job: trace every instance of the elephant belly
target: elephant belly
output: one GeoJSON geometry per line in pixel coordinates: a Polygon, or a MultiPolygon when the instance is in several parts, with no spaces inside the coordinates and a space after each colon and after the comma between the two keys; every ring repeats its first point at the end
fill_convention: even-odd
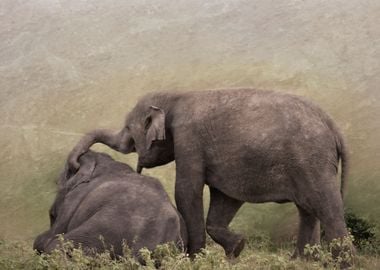
{"type": "Polygon", "coordinates": [[[208,173],[206,183],[211,186],[219,190],[225,194],[235,199],[242,201],[254,203],[275,202],[280,203],[293,201],[292,182],[286,174],[281,174],[282,168],[273,168],[268,171],[262,171],[258,175],[248,168],[236,173],[231,173],[231,170],[226,171],[222,170],[212,173],[208,173]]]}
{"type": "Polygon", "coordinates": [[[304,171],[301,166],[307,166],[307,164],[301,164],[295,153],[286,149],[283,143],[275,143],[271,145],[247,143],[240,145],[233,145],[228,149],[217,147],[220,154],[214,156],[209,160],[213,160],[207,166],[208,170],[207,183],[233,198],[243,201],[255,203],[270,202],[279,202],[292,201],[294,192],[294,179],[296,176],[291,172],[296,171],[300,173],[304,171]]]}

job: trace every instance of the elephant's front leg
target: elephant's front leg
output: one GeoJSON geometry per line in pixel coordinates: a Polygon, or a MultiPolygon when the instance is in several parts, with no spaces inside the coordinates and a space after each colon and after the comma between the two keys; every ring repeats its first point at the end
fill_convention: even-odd
{"type": "Polygon", "coordinates": [[[181,162],[180,160],[176,160],[176,173],[175,196],[177,207],[185,221],[188,233],[188,248],[187,252],[191,255],[198,252],[205,247],[205,226],[204,222],[203,199],[204,173],[203,164],[189,163],[189,160],[186,160],[186,164],[181,162]]]}

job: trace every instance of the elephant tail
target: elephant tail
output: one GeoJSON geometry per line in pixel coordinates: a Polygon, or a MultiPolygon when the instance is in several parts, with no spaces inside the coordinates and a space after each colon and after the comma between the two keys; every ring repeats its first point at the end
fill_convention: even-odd
{"type": "Polygon", "coordinates": [[[345,190],[346,192],[347,181],[349,169],[349,157],[348,150],[346,145],[345,140],[340,132],[338,130],[337,143],[338,161],[340,158],[341,164],[341,188],[340,188],[342,199],[344,198],[345,190]]]}

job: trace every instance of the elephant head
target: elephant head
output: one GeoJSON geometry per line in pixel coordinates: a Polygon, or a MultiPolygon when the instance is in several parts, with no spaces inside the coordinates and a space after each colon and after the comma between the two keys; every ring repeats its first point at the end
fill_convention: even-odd
{"type": "Polygon", "coordinates": [[[71,173],[67,164],[66,164],[64,169],[61,173],[57,180],[58,190],[54,201],[49,210],[50,226],[49,230],[39,235],[34,242],[33,248],[39,252],[47,251],[50,243],[56,240],[56,235],[59,234],[66,233],[68,224],[71,216],[75,210],[76,203],[81,201],[78,195],[75,200],[70,202],[70,205],[64,206],[65,197],[73,190],[82,183],[89,182],[92,176],[96,166],[96,157],[94,153],[88,153],[88,154],[80,157],[80,168],[75,174],[71,173]]]}
{"type": "Polygon", "coordinates": [[[90,151],[89,153],[80,157],[80,167],[78,171],[74,174],[71,173],[69,169],[68,164],[66,164],[64,169],[61,173],[58,179],[57,183],[58,187],[58,191],[54,202],[49,211],[49,214],[51,227],[55,226],[55,233],[62,233],[66,230],[65,226],[68,225],[64,222],[57,222],[57,218],[62,221],[70,220],[67,218],[67,214],[71,214],[69,210],[64,213],[61,213],[61,208],[67,194],[73,190],[81,184],[89,182],[93,176],[97,162],[97,158],[94,152],[90,151]]]}
{"type": "Polygon", "coordinates": [[[143,168],[150,168],[166,164],[174,160],[174,151],[172,135],[166,122],[167,116],[164,109],[154,105],[154,101],[145,99],[137,103],[134,108],[127,116],[124,125],[120,131],[115,132],[110,130],[98,129],[92,131],[86,134],[73,149],[70,154],[68,159],[69,171],[74,172],[79,168],[79,164],[78,160],[80,156],[88,151],[93,144],[98,143],[102,143],[117,151],[127,154],[133,152],[137,152],[138,156],[138,161],[137,172],[141,172],[143,168]]]}

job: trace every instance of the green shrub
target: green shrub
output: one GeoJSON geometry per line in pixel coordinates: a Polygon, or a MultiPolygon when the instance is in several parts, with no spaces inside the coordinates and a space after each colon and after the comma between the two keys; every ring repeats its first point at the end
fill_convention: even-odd
{"type": "Polygon", "coordinates": [[[304,254],[307,259],[318,262],[325,267],[334,268],[346,268],[353,265],[354,261],[354,251],[352,247],[353,237],[352,235],[339,239],[334,239],[326,246],[316,245],[312,245],[307,244],[304,250],[304,254]]]}
{"type": "Polygon", "coordinates": [[[365,219],[356,215],[351,209],[346,209],[345,214],[345,219],[347,226],[354,238],[354,244],[358,250],[365,253],[376,254],[380,255],[380,241],[376,235],[376,225],[365,219]]]}

